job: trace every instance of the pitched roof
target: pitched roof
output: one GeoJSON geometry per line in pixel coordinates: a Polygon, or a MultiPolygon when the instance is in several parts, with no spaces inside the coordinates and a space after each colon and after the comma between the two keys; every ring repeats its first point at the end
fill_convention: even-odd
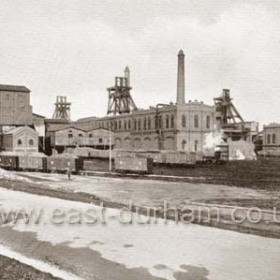
{"type": "Polygon", "coordinates": [[[27,87],[23,86],[19,86],[11,85],[0,84],[0,91],[5,91],[20,92],[30,92],[30,91],[27,87]]]}
{"type": "Polygon", "coordinates": [[[47,117],[34,113],[31,114],[36,117],[43,118],[45,119],[47,117]]]}
{"type": "Polygon", "coordinates": [[[18,126],[20,127],[13,128],[10,130],[3,133],[7,135],[13,134],[11,135],[15,134],[20,131],[24,129],[26,129],[38,134],[36,131],[28,126],[18,126]]]}
{"type": "Polygon", "coordinates": [[[65,124],[67,125],[58,125],[50,126],[48,130],[50,132],[54,132],[63,130],[68,129],[74,129],[86,132],[86,130],[80,128],[74,125],[69,125],[65,124]]]}

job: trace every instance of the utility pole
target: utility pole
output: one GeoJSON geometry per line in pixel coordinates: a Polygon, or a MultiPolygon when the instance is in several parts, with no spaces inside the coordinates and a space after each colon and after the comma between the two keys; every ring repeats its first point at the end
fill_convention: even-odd
{"type": "Polygon", "coordinates": [[[113,171],[112,170],[112,143],[111,128],[111,123],[110,121],[110,125],[109,128],[110,126],[109,135],[109,172],[113,171]]]}

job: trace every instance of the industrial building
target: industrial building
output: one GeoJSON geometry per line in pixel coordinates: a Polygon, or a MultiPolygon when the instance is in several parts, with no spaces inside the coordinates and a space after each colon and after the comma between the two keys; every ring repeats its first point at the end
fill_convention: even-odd
{"type": "MultiPolygon", "coordinates": [[[[74,140],[80,146],[89,146],[85,143],[90,143],[87,133],[81,131],[89,131],[93,129],[105,129],[114,134],[114,141],[113,145],[115,149],[136,150],[161,150],[203,152],[205,143],[205,139],[207,135],[221,131],[223,132],[225,143],[229,137],[233,141],[243,140],[251,142],[258,131],[258,125],[254,122],[245,122],[233,104],[230,95],[230,90],[224,89],[220,97],[214,98],[214,105],[208,105],[198,101],[185,101],[185,55],[181,49],[178,54],[177,89],[176,103],[164,104],[157,104],[146,109],[139,109],[133,100],[131,93],[132,88],[130,82],[130,71],[128,67],[125,68],[124,77],[116,77],[114,86],[108,88],[108,104],[107,115],[101,118],[95,117],[89,117],[81,119],[75,122],[70,122],[68,117],[61,119],[46,120],[46,135],[48,139],[56,136],[62,139],[71,146],[67,127],[71,126],[81,130],[79,141],[74,140]]],[[[59,114],[69,116],[70,104],[66,99],[60,98],[61,102],[56,101],[54,117],[59,114]],[[63,113],[63,108],[66,108],[63,113]]],[[[52,148],[59,149],[58,141],[54,140],[48,140],[52,148]]]]}
{"type": "Polygon", "coordinates": [[[32,110],[32,106],[30,104],[30,91],[26,86],[5,85],[1,84],[0,87],[0,151],[23,152],[38,152],[38,139],[39,135],[34,128],[35,118],[36,114],[33,114],[32,110]]]}
{"type": "Polygon", "coordinates": [[[160,150],[198,152],[204,152],[206,138],[213,133],[222,133],[224,144],[229,139],[233,141],[243,140],[252,143],[258,132],[258,125],[254,122],[245,122],[233,104],[229,89],[224,89],[221,96],[214,98],[214,103],[210,105],[205,104],[201,101],[185,101],[185,55],[181,49],[178,54],[177,87],[176,103],[164,104],[160,103],[145,109],[141,109],[136,106],[131,93],[130,70],[126,66],[123,77],[116,77],[114,85],[108,88],[108,102],[107,115],[103,117],[88,117],[74,121],[70,121],[70,109],[71,105],[66,96],[58,96],[55,103],[55,110],[51,119],[47,119],[43,116],[33,113],[30,103],[30,90],[23,86],[0,85],[0,101],[1,151],[10,150],[11,146],[7,139],[11,138],[7,131],[25,126],[34,131],[33,135],[40,138],[35,141],[40,150],[50,156],[54,151],[61,153],[69,147],[89,147],[97,149],[106,149],[110,148],[128,150],[160,150]]]}
{"type": "Polygon", "coordinates": [[[268,125],[266,125],[264,126],[263,133],[262,142],[263,140],[262,150],[261,154],[265,156],[280,156],[280,124],[278,123],[272,123],[268,125]]]}
{"type": "MultiPolygon", "coordinates": [[[[114,133],[114,149],[121,149],[167,150],[202,151],[205,134],[215,131],[215,105],[207,105],[202,102],[194,101],[185,102],[185,85],[184,54],[182,50],[178,53],[178,67],[177,98],[175,104],[158,104],[148,109],[138,109],[135,104],[130,93],[131,88],[130,83],[130,73],[128,68],[125,69],[125,77],[116,77],[114,86],[108,89],[108,105],[107,116],[99,118],[91,117],[72,122],[71,125],[82,130],[88,131],[91,129],[106,129],[114,133]]],[[[69,124],[64,125],[52,123],[51,127],[47,128],[47,134],[57,126],[56,132],[60,129],[61,134],[63,134],[66,140],[68,133],[64,128],[69,124]]],[[[52,146],[55,141],[51,141],[52,146]]]]}
{"type": "Polygon", "coordinates": [[[5,151],[8,151],[18,153],[18,152],[23,153],[34,153],[38,152],[38,146],[39,148],[38,139],[38,133],[33,129],[28,126],[19,126],[3,133],[3,147],[5,147],[5,151]]]}
{"type": "Polygon", "coordinates": [[[32,112],[32,107],[30,104],[30,90],[24,86],[3,85],[3,83],[0,87],[0,126],[9,126],[28,125],[32,125],[32,119],[33,121],[32,112]]]}

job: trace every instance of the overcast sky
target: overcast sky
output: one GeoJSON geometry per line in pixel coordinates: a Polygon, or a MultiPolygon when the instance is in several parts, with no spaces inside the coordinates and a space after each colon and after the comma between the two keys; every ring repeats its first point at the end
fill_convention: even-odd
{"type": "Polygon", "coordinates": [[[54,109],[55,95],[67,95],[72,104],[71,114],[73,119],[90,116],[102,116],[106,114],[108,98],[106,88],[113,85],[115,76],[122,75],[125,66],[129,66],[131,73],[132,95],[138,107],[143,108],[160,103],[175,101],[176,89],[177,54],[180,48],[184,50],[186,57],[186,100],[198,100],[213,105],[213,98],[220,95],[223,88],[229,88],[237,108],[246,120],[255,120],[265,124],[280,121],[280,0],[269,1],[253,0],[211,0],[155,0],[111,0],[0,0],[0,83],[24,85],[31,89],[31,101],[35,112],[50,117],[54,109]]]}

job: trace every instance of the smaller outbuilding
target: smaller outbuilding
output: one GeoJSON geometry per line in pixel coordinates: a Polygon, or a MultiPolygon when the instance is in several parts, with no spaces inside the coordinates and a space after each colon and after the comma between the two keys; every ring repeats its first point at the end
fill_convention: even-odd
{"type": "Polygon", "coordinates": [[[275,156],[279,157],[280,155],[280,124],[278,123],[271,123],[271,124],[264,126],[263,135],[263,149],[262,154],[265,156],[275,156]]]}
{"type": "Polygon", "coordinates": [[[39,134],[35,130],[28,126],[21,126],[12,129],[3,133],[3,151],[20,152],[29,153],[34,152],[38,152],[38,142],[39,134]]]}

